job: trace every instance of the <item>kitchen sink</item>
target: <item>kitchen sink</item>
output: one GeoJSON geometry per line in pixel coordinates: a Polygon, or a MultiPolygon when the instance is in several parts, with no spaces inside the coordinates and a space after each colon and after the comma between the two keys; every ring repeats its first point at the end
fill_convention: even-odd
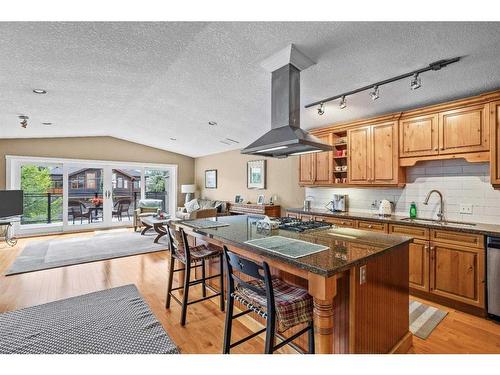
{"type": "Polygon", "coordinates": [[[402,221],[419,222],[436,224],[446,226],[475,226],[476,224],[474,223],[457,221],[432,219],[420,218],[413,219],[409,217],[408,217],[401,219],[402,221]]]}

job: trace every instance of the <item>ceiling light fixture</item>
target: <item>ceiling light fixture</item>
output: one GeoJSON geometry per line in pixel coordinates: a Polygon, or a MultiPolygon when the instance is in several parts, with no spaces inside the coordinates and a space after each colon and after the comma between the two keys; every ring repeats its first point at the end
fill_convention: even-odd
{"type": "Polygon", "coordinates": [[[47,126],[52,125],[54,124],[51,122],[42,122],[42,124],[47,126]]]}
{"type": "Polygon", "coordinates": [[[321,103],[317,111],[320,116],[324,114],[325,112],[324,107],[324,103],[321,103]]]}
{"type": "Polygon", "coordinates": [[[347,107],[346,98],[347,97],[343,96],[342,97],[341,101],[339,105],[340,109],[343,109],[347,107]]]}
{"type": "Polygon", "coordinates": [[[224,140],[220,140],[219,142],[227,145],[231,145],[232,144],[224,140]]]}
{"type": "Polygon", "coordinates": [[[170,140],[175,141],[178,139],[171,137],[170,136],[170,140]]]}
{"type": "Polygon", "coordinates": [[[374,86],[373,90],[370,94],[370,98],[374,101],[378,99],[379,99],[379,90],[378,86],[374,86]]]}
{"type": "Polygon", "coordinates": [[[411,90],[415,90],[421,87],[421,78],[420,78],[418,73],[416,73],[413,77],[411,81],[410,86],[411,90]]]}
{"type": "Polygon", "coordinates": [[[20,124],[22,128],[27,128],[28,124],[28,121],[26,121],[30,118],[29,117],[25,115],[19,115],[18,117],[20,121],[20,124]]]}
{"type": "Polygon", "coordinates": [[[32,89],[33,93],[38,94],[46,94],[47,92],[46,90],[42,89],[33,89],[33,91],[32,89]]]}
{"type": "Polygon", "coordinates": [[[216,126],[217,124],[218,123],[214,121],[210,121],[207,123],[211,126],[216,126]]]}
{"type": "MultiPolygon", "coordinates": [[[[306,105],[305,108],[315,107],[334,100],[341,99],[344,103],[346,97],[360,92],[369,90],[375,87],[379,88],[380,86],[411,77],[413,77],[411,84],[411,89],[413,90],[418,89],[421,85],[420,75],[425,72],[432,71],[437,71],[453,63],[460,61],[461,57],[456,57],[454,58],[441,60],[434,62],[423,68],[419,69],[393,77],[356,89],[333,96],[306,105]]],[[[343,108],[341,103],[341,108],[343,108]]],[[[318,113],[319,115],[319,108],[318,113]]]]}
{"type": "Polygon", "coordinates": [[[224,138],[228,141],[236,144],[240,143],[241,142],[228,138],[224,138]]]}

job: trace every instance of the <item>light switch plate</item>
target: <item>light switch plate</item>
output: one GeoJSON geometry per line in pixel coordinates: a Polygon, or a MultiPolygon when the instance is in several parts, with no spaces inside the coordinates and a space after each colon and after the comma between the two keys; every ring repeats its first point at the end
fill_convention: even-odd
{"type": "Polygon", "coordinates": [[[460,214],[472,214],[473,212],[473,205],[471,204],[460,204],[460,214]]]}

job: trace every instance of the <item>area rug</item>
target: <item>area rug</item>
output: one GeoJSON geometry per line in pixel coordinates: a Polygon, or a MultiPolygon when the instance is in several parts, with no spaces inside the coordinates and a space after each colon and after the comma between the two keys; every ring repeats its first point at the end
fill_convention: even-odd
{"type": "Polygon", "coordinates": [[[409,309],[410,317],[410,331],[416,336],[422,339],[427,339],[432,332],[437,326],[445,317],[448,313],[445,311],[443,311],[431,306],[412,300],[414,301],[410,301],[409,309]]]}
{"type": "Polygon", "coordinates": [[[28,243],[6,273],[5,275],[10,275],[41,270],[96,261],[147,253],[167,250],[168,246],[166,241],[155,244],[152,236],[143,236],[138,233],[128,231],[126,232],[102,232],[90,237],[81,237],[59,238],[28,243]]]}
{"type": "Polygon", "coordinates": [[[134,284],[114,288],[10,312],[0,314],[0,354],[162,354],[179,354],[178,348],[165,331],[139,293],[134,284]]]}

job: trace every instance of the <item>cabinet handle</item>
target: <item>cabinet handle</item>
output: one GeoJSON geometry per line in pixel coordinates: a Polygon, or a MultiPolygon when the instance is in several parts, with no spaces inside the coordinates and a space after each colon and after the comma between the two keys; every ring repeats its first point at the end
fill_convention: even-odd
{"type": "Polygon", "coordinates": [[[438,151],[438,147],[436,147],[435,146],[434,151],[438,151]]]}
{"type": "Polygon", "coordinates": [[[342,220],[341,225],[345,225],[345,221],[344,223],[342,220]]]}
{"type": "Polygon", "coordinates": [[[373,227],[370,223],[368,226],[368,228],[372,228],[373,227]]]}

